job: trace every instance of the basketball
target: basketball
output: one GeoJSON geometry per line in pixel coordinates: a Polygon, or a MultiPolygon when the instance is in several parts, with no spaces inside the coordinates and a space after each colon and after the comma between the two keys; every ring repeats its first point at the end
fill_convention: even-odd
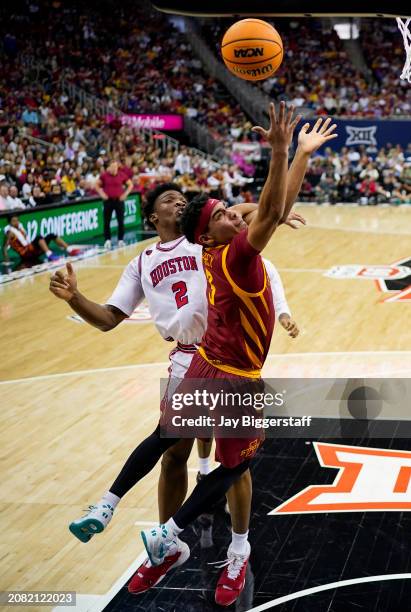
{"type": "Polygon", "coordinates": [[[230,72],[242,79],[253,81],[263,80],[273,75],[282,63],[283,57],[283,45],[280,35],[272,25],[260,19],[248,18],[235,23],[226,31],[221,44],[221,51],[224,62],[230,72]]]}

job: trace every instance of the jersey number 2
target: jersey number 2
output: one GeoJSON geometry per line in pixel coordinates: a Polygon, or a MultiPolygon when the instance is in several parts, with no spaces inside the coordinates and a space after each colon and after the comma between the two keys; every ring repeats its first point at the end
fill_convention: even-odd
{"type": "Polygon", "coordinates": [[[175,296],[176,305],[178,309],[182,307],[188,303],[187,288],[187,284],[183,281],[178,281],[172,285],[172,290],[175,296]]]}

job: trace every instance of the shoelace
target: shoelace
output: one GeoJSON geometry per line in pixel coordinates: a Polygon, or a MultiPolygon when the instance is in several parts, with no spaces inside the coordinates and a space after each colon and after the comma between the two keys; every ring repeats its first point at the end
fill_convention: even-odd
{"type": "Polygon", "coordinates": [[[231,558],[227,558],[226,560],[222,561],[210,562],[209,565],[214,565],[218,568],[228,567],[227,573],[229,578],[233,580],[237,578],[240,572],[245,561],[245,556],[241,555],[233,554],[231,558]]]}
{"type": "MultiPolygon", "coordinates": [[[[86,512],[84,516],[87,516],[90,512],[97,511],[99,508],[99,506],[93,505],[89,505],[87,509],[83,509],[82,512],[86,512]]],[[[110,512],[112,516],[113,515],[113,511],[111,507],[108,504],[107,508],[110,512]]],[[[101,507],[101,512],[105,511],[106,509],[103,507],[101,507]]]]}
{"type": "Polygon", "coordinates": [[[91,511],[96,510],[97,510],[97,506],[93,505],[89,505],[87,509],[84,509],[81,511],[86,513],[85,515],[89,514],[91,511]]]}

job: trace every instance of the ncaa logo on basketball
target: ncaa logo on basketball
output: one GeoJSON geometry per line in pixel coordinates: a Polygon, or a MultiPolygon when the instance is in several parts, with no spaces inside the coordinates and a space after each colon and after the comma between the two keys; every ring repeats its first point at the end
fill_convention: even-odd
{"type": "Polygon", "coordinates": [[[327,468],[338,468],[339,472],[332,485],[310,485],[270,512],[269,515],[342,512],[393,511],[411,511],[411,452],[407,451],[351,446],[314,442],[314,446],[320,465],[327,468]]]}
{"type": "Polygon", "coordinates": [[[262,48],[241,48],[237,49],[234,49],[234,54],[236,58],[245,58],[261,56],[261,58],[264,54],[264,49],[262,48]]]}

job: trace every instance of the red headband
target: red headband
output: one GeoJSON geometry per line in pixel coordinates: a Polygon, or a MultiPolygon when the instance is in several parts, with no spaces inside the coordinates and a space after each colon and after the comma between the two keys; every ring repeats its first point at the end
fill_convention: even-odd
{"type": "Polygon", "coordinates": [[[199,238],[206,230],[208,226],[211,215],[214,208],[221,200],[209,198],[202,209],[200,215],[194,234],[195,242],[198,244],[200,244],[199,238]]]}

